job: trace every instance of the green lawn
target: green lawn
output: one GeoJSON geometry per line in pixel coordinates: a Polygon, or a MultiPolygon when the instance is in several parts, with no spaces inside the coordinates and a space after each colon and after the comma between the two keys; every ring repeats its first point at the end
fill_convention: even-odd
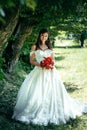
{"type": "MultiPolygon", "coordinates": [[[[5,77],[3,81],[0,81],[0,92],[1,90],[0,99],[0,130],[87,130],[87,114],[84,115],[80,117],[78,117],[74,120],[70,120],[66,125],[55,126],[55,125],[44,126],[32,125],[26,125],[22,123],[12,120],[11,118],[13,111],[18,90],[25,77],[26,74],[27,73],[22,70],[21,69],[19,74],[19,71],[18,71],[12,75],[6,74],[5,73],[5,77]]],[[[83,102],[87,102],[87,95],[86,97],[87,89],[87,48],[72,47],[66,48],[68,47],[58,47],[58,46],[54,48],[56,64],[56,67],[64,83],[67,90],[71,96],[80,100],[83,102]]]]}
{"type": "Polygon", "coordinates": [[[85,101],[86,103],[87,101],[87,95],[86,97],[87,89],[87,48],[73,48],[75,47],[71,48],[70,47],[68,48],[56,48],[54,49],[56,62],[56,66],[60,74],[62,79],[66,86],[66,89],[68,86],[68,89],[72,88],[72,87],[77,89],[77,91],[76,91],[72,93],[71,93],[74,97],[78,97],[80,99],[85,101]]]}

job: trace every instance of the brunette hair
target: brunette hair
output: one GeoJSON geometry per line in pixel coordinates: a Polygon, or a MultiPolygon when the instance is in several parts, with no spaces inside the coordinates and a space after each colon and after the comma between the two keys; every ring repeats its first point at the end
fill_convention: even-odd
{"type": "Polygon", "coordinates": [[[50,42],[49,33],[47,29],[41,29],[38,36],[37,40],[35,44],[36,45],[36,49],[40,48],[40,46],[42,43],[40,39],[41,34],[48,33],[48,38],[45,43],[47,45],[48,49],[52,49],[52,46],[50,42]]]}

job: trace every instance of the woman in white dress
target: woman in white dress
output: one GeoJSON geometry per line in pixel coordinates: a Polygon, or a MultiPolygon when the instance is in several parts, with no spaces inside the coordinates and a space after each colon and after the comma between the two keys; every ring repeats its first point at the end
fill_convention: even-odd
{"type": "Polygon", "coordinates": [[[30,54],[30,63],[34,65],[35,65],[34,69],[30,72],[22,84],[18,93],[17,99],[12,118],[14,119],[25,123],[28,124],[32,123],[33,124],[44,125],[48,125],[48,123],[52,123],[58,125],[62,123],[64,123],[64,124],[72,118],[73,119],[75,119],[77,115],[78,116],[82,115],[82,113],[86,113],[87,111],[87,105],[80,102],[70,97],[65,88],[55,67],[55,65],[53,69],[50,68],[48,69],[44,67],[44,69],[41,65],[41,61],[45,60],[43,59],[51,56],[54,61],[54,56],[51,44],[50,43],[49,33],[46,29],[42,29],[39,34],[37,40],[36,44],[32,46],[30,54]]]}

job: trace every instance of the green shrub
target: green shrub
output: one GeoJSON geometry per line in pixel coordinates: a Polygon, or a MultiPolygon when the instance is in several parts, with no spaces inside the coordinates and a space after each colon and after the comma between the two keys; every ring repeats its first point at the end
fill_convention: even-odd
{"type": "Polygon", "coordinates": [[[4,76],[4,73],[2,67],[4,59],[0,57],[0,80],[2,80],[4,76]]]}

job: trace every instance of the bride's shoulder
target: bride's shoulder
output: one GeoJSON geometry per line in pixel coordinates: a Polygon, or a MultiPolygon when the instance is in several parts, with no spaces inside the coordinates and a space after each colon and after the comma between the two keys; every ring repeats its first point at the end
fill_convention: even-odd
{"type": "Polygon", "coordinates": [[[32,45],[31,50],[31,51],[35,51],[36,49],[36,45],[32,45]]]}

